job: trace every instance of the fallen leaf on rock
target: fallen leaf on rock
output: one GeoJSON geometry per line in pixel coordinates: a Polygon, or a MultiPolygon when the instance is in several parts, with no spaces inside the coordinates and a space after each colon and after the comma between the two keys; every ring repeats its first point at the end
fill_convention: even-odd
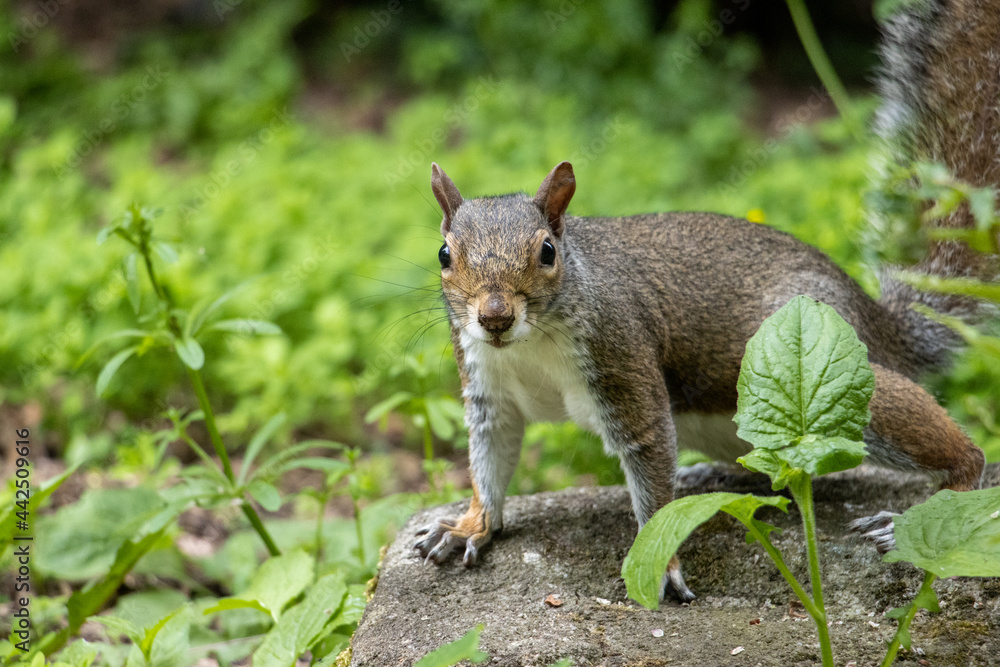
{"type": "Polygon", "coordinates": [[[732,649],[730,653],[735,656],[743,652],[746,649],[742,646],[737,646],[736,648],[732,649]]]}
{"type": "Polygon", "coordinates": [[[545,604],[551,607],[559,607],[564,603],[559,598],[557,594],[549,594],[544,600],[545,604]]]}

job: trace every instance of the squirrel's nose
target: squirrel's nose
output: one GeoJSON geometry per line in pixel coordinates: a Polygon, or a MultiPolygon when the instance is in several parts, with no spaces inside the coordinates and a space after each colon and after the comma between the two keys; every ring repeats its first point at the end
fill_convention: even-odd
{"type": "Polygon", "coordinates": [[[479,312],[478,319],[481,326],[490,334],[499,335],[510,329],[515,319],[511,305],[506,298],[499,294],[491,294],[479,312]]]}

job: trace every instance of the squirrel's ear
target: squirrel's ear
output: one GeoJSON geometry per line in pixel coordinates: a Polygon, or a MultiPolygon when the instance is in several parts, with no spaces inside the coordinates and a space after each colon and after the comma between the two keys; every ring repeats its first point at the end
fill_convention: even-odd
{"type": "Polygon", "coordinates": [[[562,235],[564,228],[563,217],[576,188],[575,178],[571,164],[564,160],[554,168],[547,176],[541,185],[534,199],[534,203],[542,210],[554,234],[558,239],[562,235]]]}
{"type": "Polygon", "coordinates": [[[443,212],[444,217],[441,228],[442,235],[446,235],[450,230],[453,216],[464,200],[458,189],[453,182],[436,163],[432,163],[432,174],[431,183],[433,192],[443,212]]]}

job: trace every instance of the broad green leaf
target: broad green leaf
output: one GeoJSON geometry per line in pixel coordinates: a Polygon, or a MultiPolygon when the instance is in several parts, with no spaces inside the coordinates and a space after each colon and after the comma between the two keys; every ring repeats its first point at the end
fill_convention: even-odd
{"type": "Polygon", "coordinates": [[[186,337],[174,340],[174,346],[178,355],[186,366],[193,370],[198,370],[202,368],[205,358],[204,352],[200,344],[193,337],[186,337]]]}
{"type": "Polygon", "coordinates": [[[793,468],[802,470],[812,476],[818,476],[853,468],[861,464],[866,452],[864,443],[840,438],[828,438],[812,435],[808,435],[779,450],[771,449],[755,449],[737,460],[751,471],[765,473],[771,477],[774,490],[779,490],[787,484],[787,477],[793,468]]]}
{"type": "Polygon", "coordinates": [[[263,606],[276,622],[280,619],[282,611],[289,601],[296,597],[312,582],[314,560],[302,550],[296,550],[271,558],[263,563],[255,574],[247,590],[235,597],[246,600],[255,600],[263,606]]]}
{"type": "Polygon", "coordinates": [[[893,520],[896,548],[883,557],[886,562],[906,561],[940,577],[961,576],[1000,577],[1000,486],[976,491],[958,492],[943,489],[925,502],[911,508],[893,520]]]}
{"type": "Polygon", "coordinates": [[[135,313],[138,314],[141,308],[141,296],[138,278],[138,271],[137,266],[138,258],[137,253],[133,252],[126,257],[124,265],[124,272],[128,297],[135,313]]]}
{"type": "Polygon", "coordinates": [[[480,624],[468,631],[464,636],[429,653],[415,663],[413,667],[450,667],[464,660],[468,660],[473,663],[481,663],[489,658],[488,654],[479,651],[479,638],[484,626],[480,624]]]}
{"type": "Polygon", "coordinates": [[[274,485],[261,479],[253,479],[247,487],[247,492],[267,511],[274,512],[280,509],[282,502],[280,493],[274,485]]]}
{"type": "Polygon", "coordinates": [[[378,403],[367,411],[365,415],[365,422],[370,423],[374,422],[385,416],[400,405],[414,397],[411,392],[401,391],[394,394],[388,398],[378,403]]]}
{"type": "Polygon", "coordinates": [[[311,586],[302,602],[289,609],[267,634],[259,648],[253,653],[253,667],[294,667],[297,658],[332,629],[326,626],[341,605],[347,592],[343,579],[337,575],[326,575],[311,586]]]}
{"type": "Polygon", "coordinates": [[[680,498],[669,503],[658,511],[639,532],[623,563],[622,576],[625,581],[629,597],[650,609],[656,609],[659,605],[661,584],[669,561],[681,544],[697,527],[728,506],[741,521],[743,516],[751,516],[756,509],[764,505],[775,506],[784,509],[789,499],[777,497],[759,497],[748,494],[726,493],[708,493],[680,498]]]}
{"type": "Polygon", "coordinates": [[[41,574],[69,581],[80,581],[106,573],[115,560],[116,554],[127,540],[141,537],[144,526],[155,519],[167,505],[158,493],[144,486],[128,489],[98,489],[86,491],[77,502],[62,507],[56,512],[38,518],[36,526],[36,548],[33,564],[41,574]]]}
{"type": "Polygon", "coordinates": [[[260,451],[277,430],[287,421],[287,417],[286,413],[282,412],[275,415],[259,429],[251,439],[246,450],[243,463],[237,480],[242,484],[245,481],[253,463],[260,451]]]}
{"type": "Polygon", "coordinates": [[[782,449],[779,453],[790,466],[801,469],[813,476],[818,476],[853,468],[861,464],[866,452],[864,443],[837,437],[825,437],[807,434],[791,447],[782,449]]]}
{"type": "Polygon", "coordinates": [[[738,382],[738,405],[734,420],[738,425],[738,435],[756,447],[780,450],[797,438],[810,434],[859,440],[870,418],[868,404],[874,389],[874,376],[867,359],[867,348],[858,339],[853,329],[829,306],[806,296],[797,296],[765,321],[747,344],[738,382]]]}
{"type": "Polygon", "coordinates": [[[96,392],[98,396],[103,396],[111,380],[123,364],[138,351],[138,346],[132,346],[118,353],[108,361],[99,374],[96,384],[96,392]]]}
{"type": "Polygon", "coordinates": [[[234,333],[246,336],[259,335],[279,335],[283,333],[279,326],[271,322],[261,320],[249,319],[228,319],[215,322],[208,327],[209,330],[213,330],[234,333]]]}

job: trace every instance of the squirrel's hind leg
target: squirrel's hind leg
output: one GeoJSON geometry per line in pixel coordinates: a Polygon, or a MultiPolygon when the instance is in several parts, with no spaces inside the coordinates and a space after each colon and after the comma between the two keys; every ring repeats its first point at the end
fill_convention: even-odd
{"type": "MultiPolygon", "coordinates": [[[[893,468],[926,472],[942,479],[943,487],[959,491],[973,490],[979,487],[985,462],[984,454],[952,420],[930,394],[911,380],[880,365],[871,364],[875,375],[875,391],[869,406],[873,417],[863,436],[870,456],[878,464],[893,468]]],[[[875,545],[881,554],[894,549],[893,522],[894,513],[883,511],[876,515],[855,520],[850,527],[875,545]]]]}
{"type": "Polygon", "coordinates": [[[977,447],[927,391],[908,378],[877,364],[871,364],[875,377],[875,390],[869,406],[872,414],[871,422],[865,431],[864,438],[871,459],[876,463],[893,468],[926,472],[941,478],[943,487],[959,491],[965,491],[979,488],[985,460],[982,450],[977,447]]]}

